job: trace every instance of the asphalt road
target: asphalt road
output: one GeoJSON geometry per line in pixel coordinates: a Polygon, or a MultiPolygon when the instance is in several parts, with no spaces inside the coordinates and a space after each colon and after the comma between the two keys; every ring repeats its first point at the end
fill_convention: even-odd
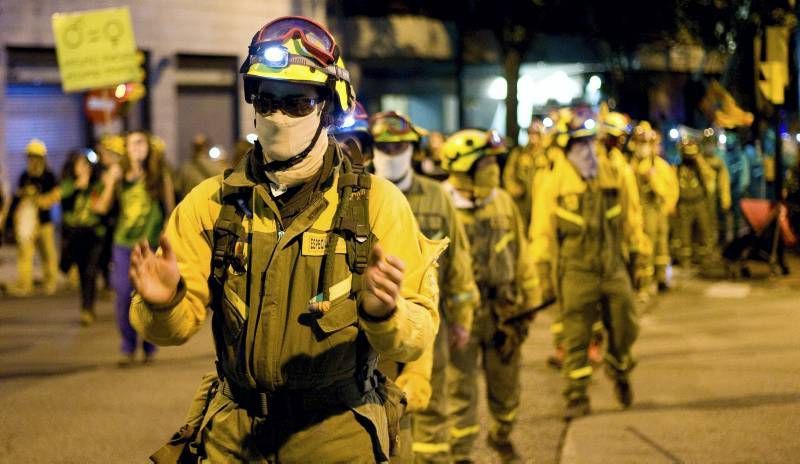
{"type": "MultiPolygon", "coordinates": [[[[539,317],[525,348],[522,406],[514,438],[527,463],[800,463],[800,278],[760,279],[745,283],[712,282],[678,274],[674,290],[643,310],[640,339],[636,347],[639,364],[634,375],[635,405],[623,412],[614,401],[610,381],[597,373],[590,391],[594,414],[566,425],[562,420],[561,377],[544,364],[551,347],[548,313],[539,317]]],[[[121,369],[116,366],[119,342],[110,301],[100,302],[98,323],[85,329],[78,324],[78,296],[67,291],[56,296],[0,300],[0,463],[113,463],[142,462],[181,425],[190,398],[203,373],[212,369],[213,352],[210,327],[206,327],[184,346],[161,349],[154,364],[121,369]]],[[[485,447],[485,429],[474,455],[477,463],[497,462],[485,447]]],[[[488,418],[482,401],[482,418],[488,429],[488,418]]]]}

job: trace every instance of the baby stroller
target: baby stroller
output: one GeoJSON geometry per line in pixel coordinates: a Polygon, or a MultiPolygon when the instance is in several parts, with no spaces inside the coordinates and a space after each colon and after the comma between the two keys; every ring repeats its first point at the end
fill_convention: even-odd
{"type": "Polygon", "coordinates": [[[749,233],[735,239],[725,247],[722,254],[728,267],[729,272],[732,278],[750,277],[750,271],[746,264],[747,260],[766,262],[770,267],[771,275],[788,275],[790,271],[784,257],[784,251],[787,246],[792,247],[797,244],[797,236],[791,226],[786,205],[761,199],[741,199],[740,204],[742,213],[750,229],[749,233]]]}

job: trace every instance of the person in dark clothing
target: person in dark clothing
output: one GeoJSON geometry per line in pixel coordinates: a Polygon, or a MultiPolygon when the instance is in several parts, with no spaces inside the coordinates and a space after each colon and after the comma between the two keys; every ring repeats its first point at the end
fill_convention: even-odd
{"type": "Polygon", "coordinates": [[[62,257],[59,270],[66,273],[73,264],[77,266],[80,278],[81,302],[81,325],[90,325],[95,319],[96,280],[99,269],[98,263],[101,254],[105,229],[101,215],[97,211],[96,203],[104,185],[98,181],[96,168],[83,153],[75,152],[70,157],[65,167],[64,177],[60,185],[63,215],[62,238],[62,257]]]}

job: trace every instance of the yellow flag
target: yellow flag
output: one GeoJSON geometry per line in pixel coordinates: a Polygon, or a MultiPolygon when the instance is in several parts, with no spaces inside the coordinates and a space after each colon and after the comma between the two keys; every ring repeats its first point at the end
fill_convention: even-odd
{"type": "Polygon", "coordinates": [[[789,33],[788,28],[781,26],[772,26],[767,28],[766,33],[766,60],[758,64],[759,78],[758,83],[758,87],[767,100],[774,104],[780,105],[784,103],[785,97],[785,88],[789,82],[788,55],[788,41],[789,33]]]}

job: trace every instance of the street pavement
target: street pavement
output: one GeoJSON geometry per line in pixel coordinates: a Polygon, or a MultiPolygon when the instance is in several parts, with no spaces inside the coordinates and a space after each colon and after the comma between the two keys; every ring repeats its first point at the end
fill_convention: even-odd
{"type": "MultiPolygon", "coordinates": [[[[711,282],[677,272],[674,290],[642,310],[641,332],[636,351],[639,363],[634,375],[635,405],[624,412],[614,401],[611,384],[598,368],[590,390],[594,414],[567,424],[562,421],[561,376],[544,364],[551,347],[547,312],[537,319],[524,349],[522,405],[514,438],[527,463],[790,463],[800,461],[800,278],[758,279],[744,283],[711,282]]],[[[122,369],[116,366],[119,342],[111,299],[99,302],[99,321],[87,329],[78,324],[78,293],[65,291],[56,296],[0,300],[0,463],[115,463],[142,462],[180,426],[192,395],[202,375],[213,368],[213,349],[209,324],[185,345],[160,349],[155,363],[122,369]]],[[[475,453],[476,463],[498,462],[484,442],[489,423],[484,398],[480,398],[483,427],[475,453]]],[[[8,280],[9,274],[0,267],[0,280],[8,280]]],[[[800,273],[800,261],[791,262],[800,273]]]]}

